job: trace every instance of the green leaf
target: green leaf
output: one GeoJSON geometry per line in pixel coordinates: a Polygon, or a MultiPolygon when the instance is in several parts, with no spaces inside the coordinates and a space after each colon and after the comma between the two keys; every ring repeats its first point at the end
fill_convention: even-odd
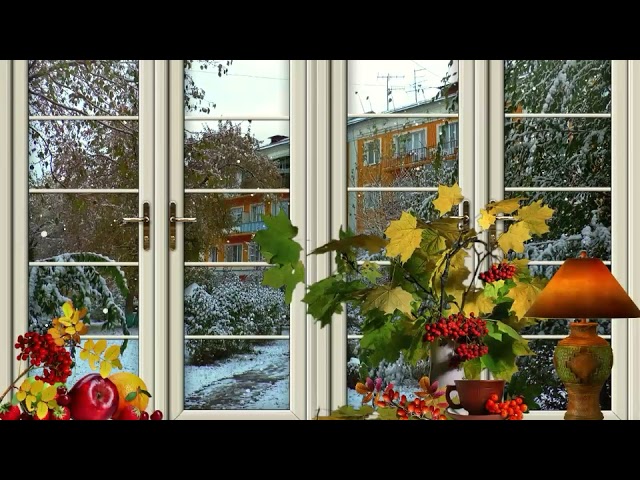
{"type": "Polygon", "coordinates": [[[499,331],[500,331],[505,333],[517,341],[519,341],[523,340],[523,339],[518,332],[508,325],[500,321],[495,321],[496,325],[499,331]]]}
{"type": "Polygon", "coordinates": [[[359,234],[360,235],[347,236],[338,240],[332,240],[326,244],[313,250],[310,254],[320,254],[332,251],[335,251],[347,253],[351,252],[353,248],[359,248],[366,249],[370,254],[378,253],[388,244],[387,240],[378,236],[373,235],[359,234]]]}
{"type": "Polygon", "coordinates": [[[446,245],[445,238],[441,236],[438,230],[434,228],[426,227],[422,234],[422,241],[420,247],[426,254],[431,255],[441,252],[446,249],[446,245]]]}
{"type": "Polygon", "coordinates": [[[356,419],[357,418],[363,418],[373,413],[374,411],[373,407],[369,405],[363,405],[356,409],[352,406],[348,405],[344,405],[339,408],[331,413],[331,416],[335,417],[356,419]]]}
{"type": "Polygon", "coordinates": [[[297,284],[304,282],[304,266],[301,260],[295,266],[295,267],[290,264],[272,267],[267,269],[264,274],[262,284],[269,287],[278,288],[285,287],[285,303],[290,304],[292,300],[292,294],[297,284]]]}
{"type": "Polygon", "coordinates": [[[333,313],[342,313],[342,306],[339,296],[335,293],[327,291],[332,287],[341,281],[335,277],[328,277],[309,286],[309,289],[303,300],[308,306],[308,313],[313,316],[316,320],[320,321],[322,327],[330,323],[333,313]]]}
{"type": "Polygon", "coordinates": [[[270,263],[275,264],[297,264],[300,258],[300,252],[303,248],[296,242],[292,239],[298,234],[298,228],[292,225],[288,217],[282,209],[276,216],[264,216],[263,221],[267,228],[259,231],[255,233],[254,240],[261,248],[261,250],[270,263]]]}
{"type": "Polygon", "coordinates": [[[412,317],[412,307],[413,297],[411,294],[400,287],[393,288],[387,284],[383,286],[378,286],[369,293],[362,305],[362,311],[366,312],[372,309],[376,308],[388,314],[392,314],[397,310],[403,313],[409,317],[412,317]]]}
{"type": "Polygon", "coordinates": [[[479,379],[482,369],[481,357],[476,357],[475,359],[468,360],[463,363],[464,375],[465,379],[479,379]]]}
{"type": "Polygon", "coordinates": [[[499,291],[505,284],[504,280],[499,280],[494,282],[485,284],[484,289],[484,295],[491,298],[495,298],[503,295],[499,295],[499,291]]]}
{"type": "Polygon", "coordinates": [[[380,265],[376,263],[370,261],[366,261],[361,265],[360,271],[363,277],[373,284],[375,284],[378,278],[382,276],[380,272],[380,265]]]}
{"type": "Polygon", "coordinates": [[[135,399],[138,394],[138,392],[137,391],[133,391],[126,395],[125,400],[127,402],[131,402],[135,399]]]}
{"type": "Polygon", "coordinates": [[[377,410],[378,416],[377,420],[396,420],[398,419],[397,412],[397,408],[395,407],[379,407],[377,410]]]}

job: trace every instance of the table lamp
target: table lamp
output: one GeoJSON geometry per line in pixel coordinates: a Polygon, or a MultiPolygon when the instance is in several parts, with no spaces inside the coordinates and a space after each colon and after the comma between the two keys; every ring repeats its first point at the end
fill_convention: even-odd
{"type": "Polygon", "coordinates": [[[576,322],[570,323],[570,335],[559,341],[554,353],[554,366],[568,393],[568,402],[565,420],[599,420],[603,419],[599,401],[599,394],[605,382],[610,375],[613,362],[613,353],[609,342],[597,335],[597,323],[586,320],[596,318],[633,318],[640,317],[640,311],[602,261],[597,258],[589,258],[584,250],[577,258],[567,259],[543,289],[524,316],[532,318],[575,318],[576,322]]]}

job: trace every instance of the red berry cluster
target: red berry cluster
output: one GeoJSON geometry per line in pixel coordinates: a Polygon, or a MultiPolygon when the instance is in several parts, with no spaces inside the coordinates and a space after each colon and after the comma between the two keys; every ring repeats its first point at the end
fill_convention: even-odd
{"type": "Polygon", "coordinates": [[[411,417],[415,417],[419,419],[434,420],[447,420],[447,417],[442,413],[440,408],[433,405],[429,405],[427,399],[417,397],[409,401],[404,393],[401,397],[399,392],[393,390],[393,384],[389,384],[381,397],[377,402],[378,407],[386,407],[393,406],[397,407],[397,415],[399,420],[407,420],[411,417]]]}
{"type": "Polygon", "coordinates": [[[493,393],[484,405],[487,411],[494,414],[500,414],[502,418],[505,418],[511,420],[521,420],[523,417],[523,413],[527,412],[528,408],[521,396],[516,397],[510,400],[506,400],[502,402],[499,402],[499,398],[497,394],[493,393]]]}
{"type": "Polygon", "coordinates": [[[489,283],[499,280],[504,280],[511,279],[515,275],[516,269],[515,265],[507,263],[506,261],[501,261],[503,262],[493,264],[490,269],[486,271],[479,274],[479,279],[489,283]]]}
{"type": "Polygon", "coordinates": [[[481,338],[489,333],[486,325],[486,321],[480,318],[476,318],[472,311],[467,318],[461,313],[449,315],[448,318],[441,317],[438,322],[426,324],[425,327],[426,332],[423,337],[423,341],[428,342],[432,342],[440,338],[451,339],[458,343],[458,345],[455,350],[455,354],[451,361],[452,366],[456,367],[463,362],[484,355],[488,352],[488,347],[482,343],[481,338]]]}
{"type": "Polygon", "coordinates": [[[71,374],[71,368],[72,360],[68,351],[62,346],[57,345],[51,335],[47,333],[43,335],[36,332],[27,332],[24,336],[20,334],[14,347],[21,352],[16,356],[17,360],[26,360],[30,359],[30,366],[43,366],[43,374],[35,376],[36,380],[41,380],[52,385],[58,382],[65,383],[67,379],[71,374]]]}

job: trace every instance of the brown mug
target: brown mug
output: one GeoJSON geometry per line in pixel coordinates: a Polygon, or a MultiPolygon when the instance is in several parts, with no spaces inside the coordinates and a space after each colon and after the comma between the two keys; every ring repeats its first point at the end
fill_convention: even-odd
{"type": "Polygon", "coordinates": [[[455,385],[446,385],[446,400],[450,407],[456,409],[463,408],[471,415],[478,415],[489,414],[485,407],[486,402],[492,394],[496,393],[500,401],[502,401],[503,393],[505,384],[505,380],[455,380],[455,385]],[[455,390],[458,392],[459,403],[455,403],[451,398],[451,392],[455,390]]]}

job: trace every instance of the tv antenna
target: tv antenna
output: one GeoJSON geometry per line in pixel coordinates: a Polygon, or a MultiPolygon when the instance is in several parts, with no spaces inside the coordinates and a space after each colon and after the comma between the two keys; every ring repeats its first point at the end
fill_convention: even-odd
{"type": "Polygon", "coordinates": [[[395,75],[396,76],[389,74],[383,75],[378,74],[377,79],[386,79],[386,110],[388,111],[389,103],[393,103],[395,110],[395,102],[393,101],[392,92],[394,90],[404,90],[404,87],[389,87],[389,79],[403,79],[404,75],[399,76],[395,75]]]}

